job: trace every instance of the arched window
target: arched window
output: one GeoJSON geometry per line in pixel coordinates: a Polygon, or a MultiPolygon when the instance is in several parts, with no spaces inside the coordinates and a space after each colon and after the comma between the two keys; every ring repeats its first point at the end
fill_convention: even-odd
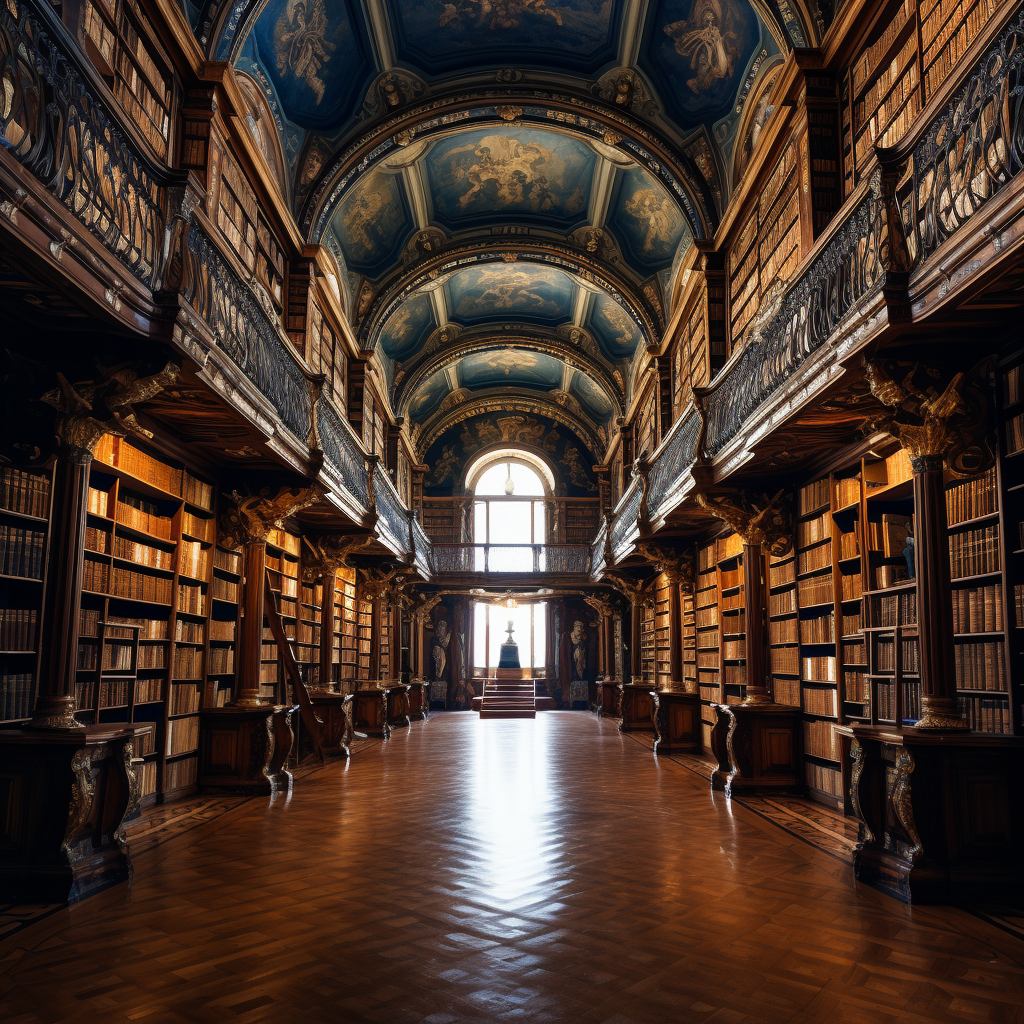
{"type": "Polygon", "coordinates": [[[547,541],[547,512],[545,499],[551,492],[550,482],[544,478],[550,471],[534,457],[510,450],[491,454],[470,467],[466,480],[474,495],[473,540],[476,547],[476,570],[484,572],[530,572],[542,570],[545,562],[542,547],[547,541]]]}

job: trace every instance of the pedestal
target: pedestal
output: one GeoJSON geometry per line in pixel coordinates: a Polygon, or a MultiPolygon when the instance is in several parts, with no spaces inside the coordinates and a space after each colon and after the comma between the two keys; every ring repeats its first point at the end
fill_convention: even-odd
{"type": "Polygon", "coordinates": [[[316,714],[322,723],[321,732],[321,746],[326,757],[349,757],[353,731],[352,708],[353,698],[351,694],[328,693],[315,691],[310,693],[310,700],[316,714]]]}
{"type": "Polygon", "coordinates": [[[269,795],[281,788],[290,787],[291,777],[284,769],[284,761],[275,755],[275,748],[286,744],[285,758],[291,746],[290,709],[284,706],[266,705],[257,707],[241,707],[233,706],[206,709],[201,714],[199,784],[203,790],[261,795],[269,795]]]}
{"type": "Polygon", "coordinates": [[[655,754],[694,753],[701,751],[702,744],[699,695],[681,690],[651,690],[650,695],[652,705],[651,716],[655,736],[654,749],[655,754]]]}
{"type": "Polygon", "coordinates": [[[621,720],[619,726],[620,731],[626,732],[633,731],[653,731],[651,689],[649,685],[641,683],[621,684],[621,720]]]}
{"type": "Polygon", "coordinates": [[[712,776],[712,788],[717,791],[765,795],[802,792],[804,787],[800,771],[801,733],[798,708],[772,703],[715,705],[716,721],[712,731],[712,751],[718,761],[718,767],[712,776]]]}
{"type": "Polygon", "coordinates": [[[140,791],[132,762],[133,730],[117,723],[64,731],[2,730],[0,738],[0,902],[71,903],[130,878],[132,870],[122,822],[137,806],[140,791]]]}
{"type": "Polygon", "coordinates": [[[944,733],[909,729],[901,733],[875,726],[854,726],[841,729],[851,737],[851,805],[860,823],[860,837],[853,861],[856,878],[907,903],[974,902],[1019,906],[1024,900],[1024,871],[1021,864],[1024,845],[1024,738],[977,733],[944,733]]]}
{"type": "Polygon", "coordinates": [[[618,695],[618,682],[614,680],[598,680],[596,684],[595,703],[595,710],[599,717],[607,716],[613,718],[617,717],[618,695]]]}
{"type": "Polygon", "coordinates": [[[430,683],[422,680],[414,680],[409,685],[409,713],[411,718],[424,720],[429,719],[430,683]]]}

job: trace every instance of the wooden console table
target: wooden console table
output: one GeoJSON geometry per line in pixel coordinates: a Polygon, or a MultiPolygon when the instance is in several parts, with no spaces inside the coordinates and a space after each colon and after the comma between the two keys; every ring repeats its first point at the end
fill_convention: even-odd
{"type": "Polygon", "coordinates": [[[656,754],[687,753],[699,752],[702,748],[699,695],[679,689],[665,690],[650,690],[650,696],[652,705],[651,716],[655,735],[654,748],[656,754]]]}

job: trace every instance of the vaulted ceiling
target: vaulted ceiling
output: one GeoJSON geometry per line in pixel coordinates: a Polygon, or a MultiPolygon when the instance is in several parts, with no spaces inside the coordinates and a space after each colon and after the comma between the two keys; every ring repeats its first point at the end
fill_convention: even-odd
{"type": "Polygon", "coordinates": [[[634,354],[659,340],[669,317],[674,271],[693,240],[712,235],[754,131],[771,115],[767,90],[789,47],[815,45],[830,20],[831,8],[817,0],[359,0],[212,0],[189,16],[210,57],[231,61],[259,102],[250,117],[258,141],[276,134],[270,160],[307,239],[324,244],[337,260],[343,299],[364,348],[376,351],[397,414],[427,443],[456,405],[492,407],[500,394],[576,430],[590,448],[606,444],[629,401],[634,354]]]}

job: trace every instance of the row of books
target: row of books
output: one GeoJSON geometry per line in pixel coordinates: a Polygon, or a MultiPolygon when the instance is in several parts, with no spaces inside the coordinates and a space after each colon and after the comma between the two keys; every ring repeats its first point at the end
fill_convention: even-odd
{"type": "Polygon", "coordinates": [[[723,570],[721,573],[721,589],[726,590],[741,586],[743,583],[743,571],[741,567],[733,570],[723,570]]]}
{"type": "Polygon", "coordinates": [[[804,721],[803,726],[805,752],[814,756],[835,761],[841,761],[841,745],[839,736],[836,732],[834,723],[826,721],[804,721]]]}
{"type": "Polygon", "coordinates": [[[144,703],[157,702],[162,700],[163,690],[163,680],[159,678],[137,679],[135,685],[135,703],[144,703]]]}
{"type": "Polygon", "coordinates": [[[832,563],[832,556],[831,543],[827,542],[798,553],[798,572],[803,574],[830,567],[832,563]]]}
{"type": "Polygon", "coordinates": [[[175,623],[175,640],[179,642],[201,644],[204,642],[205,630],[205,624],[201,622],[195,622],[181,619],[177,619],[175,623]]]}
{"type": "Polygon", "coordinates": [[[41,579],[43,571],[43,556],[46,534],[37,530],[0,524],[0,574],[22,578],[41,579]]]}
{"type": "Polygon", "coordinates": [[[999,0],[977,0],[968,6],[959,0],[955,9],[961,20],[954,16],[947,22],[940,14],[935,20],[944,25],[924,54],[925,74],[925,97],[930,98],[956,66],[986,23],[989,16],[999,4],[999,0]]]}
{"type": "Polygon", "coordinates": [[[1012,734],[1012,723],[1009,704],[1000,698],[988,699],[966,696],[960,696],[959,706],[971,729],[977,731],[998,734],[1012,734]]]}
{"type": "Polygon", "coordinates": [[[35,646],[38,614],[37,609],[12,608],[0,608],[0,651],[33,651],[35,646]]]}
{"type": "Polygon", "coordinates": [[[798,619],[791,617],[771,621],[769,625],[769,636],[771,644],[794,644],[799,642],[798,619]]]}
{"type": "Polygon", "coordinates": [[[889,589],[909,580],[909,566],[904,562],[894,564],[888,564],[876,566],[873,571],[874,583],[874,589],[889,589]]]}
{"type": "Polygon", "coordinates": [[[864,641],[853,641],[842,644],[843,661],[844,665],[867,665],[867,656],[866,645],[864,641]]]}
{"type": "Polygon", "coordinates": [[[827,768],[812,762],[805,762],[805,779],[808,786],[812,788],[837,798],[843,798],[842,772],[827,768]]]}
{"type": "Polygon", "coordinates": [[[900,32],[911,18],[915,17],[917,6],[915,0],[904,0],[895,13],[893,18],[876,41],[862,52],[851,66],[851,82],[854,92],[859,92],[877,68],[882,58],[895,42],[900,32]]]}
{"type": "Polygon", "coordinates": [[[107,643],[103,645],[103,659],[102,663],[104,671],[125,672],[132,672],[134,645],[129,644],[107,643]]]}
{"type": "MultiPolygon", "coordinates": [[[[875,668],[877,672],[891,673],[896,671],[896,643],[894,639],[880,638],[876,646],[875,668]]],[[[919,651],[917,638],[901,638],[902,672],[906,674],[916,674],[919,670],[919,651]]]]}
{"type": "Polygon", "coordinates": [[[835,507],[839,509],[846,508],[859,502],[861,493],[861,485],[859,475],[835,480],[835,507]]]}
{"type": "Polygon", "coordinates": [[[954,648],[954,657],[957,686],[966,689],[1000,690],[1004,691],[1008,690],[1005,657],[1005,648],[1003,642],[957,643],[954,648]]]}
{"type": "Polygon", "coordinates": [[[746,654],[746,647],[745,640],[728,640],[723,643],[722,648],[722,655],[724,659],[731,660],[737,660],[745,658],[746,654]]]}
{"type": "Polygon", "coordinates": [[[714,626],[719,624],[719,617],[717,605],[701,608],[695,609],[695,623],[697,627],[707,627],[714,626]]]}
{"type": "Polygon", "coordinates": [[[167,757],[193,751],[198,748],[199,736],[199,716],[189,718],[173,719],[167,723],[167,731],[165,751],[167,757]]]}
{"type": "Polygon", "coordinates": [[[804,548],[831,538],[831,518],[828,511],[813,519],[797,522],[797,542],[798,548],[804,548]]]}
{"type": "Polygon", "coordinates": [[[725,667],[724,672],[724,682],[728,685],[745,685],[746,681],[746,665],[730,665],[725,667]]]}
{"type": "Polygon", "coordinates": [[[771,616],[781,616],[793,613],[797,611],[797,594],[796,590],[784,590],[770,595],[769,600],[769,612],[771,616]]]}
{"type": "Polygon", "coordinates": [[[211,518],[204,518],[193,514],[187,511],[182,511],[182,532],[187,536],[207,544],[212,544],[214,539],[215,521],[211,518]]]}
{"type": "Polygon", "coordinates": [[[998,510],[998,493],[995,470],[991,469],[977,477],[953,484],[947,487],[945,496],[948,525],[954,525],[992,514],[998,510]]]}
{"type": "Polygon", "coordinates": [[[794,583],[796,578],[796,572],[795,561],[790,560],[784,563],[771,565],[769,567],[769,587],[774,588],[794,583]]]}
{"type": "Polygon", "coordinates": [[[117,535],[113,540],[113,556],[149,567],[173,572],[173,553],[168,551],[138,542],[117,535]]]}
{"type": "Polygon", "coordinates": [[[139,646],[138,653],[138,666],[139,670],[148,669],[166,668],[166,649],[164,645],[156,644],[148,644],[139,646]]]}
{"type": "Polygon", "coordinates": [[[830,500],[829,489],[829,479],[826,477],[813,482],[800,488],[798,492],[798,512],[800,516],[808,515],[828,505],[830,500]]]}
{"type": "Polygon", "coordinates": [[[833,591],[833,578],[831,572],[826,575],[800,580],[798,584],[799,604],[804,607],[833,603],[834,598],[833,591]]]}
{"type": "Polygon", "coordinates": [[[827,688],[805,687],[803,691],[803,709],[806,713],[820,716],[837,717],[837,694],[835,689],[827,688]]]}
{"type": "Polygon", "coordinates": [[[0,678],[0,720],[7,721],[29,718],[32,712],[34,689],[34,673],[4,673],[0,678]]]}
{"type": "Polygon", "coordinates": [[[206,580],[209,563],[209,549],[204,547],[197,541],[182,540],[179,561],[179,572],[194,579],[206,580]]]}
{"type": "Polygon", "coordinates": [[[85,549],[89,551],[102,554],[108,552],[109,541],[110,535],[107,530],[97,527],[87,526],[85,532],[85,549]]]}
{"type": "Polygon", "coordinates": [[[173,539],[173,522],[171,518],[160,515],[156,505],[139,500],[135,505],[127,499],[116,502],[114,520],[118,523],[126,527],[159,539],[169,540],[173,539]]]}
{"type": "Polygon", "coordinates": [[[194,647],[176,647],[174,653],[173,679],[201,679],[203,674],[203,649],[194,647]]]}
{"type": "Polygon", "coordinates": [[[212,584],[212,596],[214,599],[230,603],[238,603],[239,597],[239,583],[218,577],[214,577],[212,584]]]}
{"type": "Polygon", "coordinates": [[[696,663],[700,668],[717,669],[719,660],[717,649],[707,651],[698,651],[696,663]]]}
{"type": "Polygon", "coordinates": [[[320,627],[305,623],[299,623],[298,630],[297,641],[302,644],[318,645],[320,641],[320,627]]]}
{"type": "Polygon", "coordinates": [[[200,708],[201,693],[199,687],[189,684],[172,684],[170,688],[170,697],[168,703],[168,713],[172,715],[192,714],[198,712],[200,708]]]}
{"type": "Polygon", "coordinates": [[[813,618],[800,620],[799,624],[800,640],[802,644],[822,644],[835,642],[834,614],[830,613],[813,618]]]}
{"type": "Polygon", "coordinates": [[[242,570],[242,557],[240,552],[227,550],[218,546],[214,551],[214,567],[240,576],[242,570]]]}
{"type": "Polygon", "coordinates": [[[773,678],[772,683],[772,689],[773,697],[778,703],[796,707],[801,706],[801,687],[799,679],[773,678]]]}
{"type": "Polygon", "coordinates": [[[863,627],[863,615],[860,609],[854,612],[844,613],[842,616],[842,636],[852,636],[858,634],[863,627]]]}
{"type": "Polygon", "coordinates": [[[1002,583],[996,583],[987,586],[968,588],[953,588],[952,596],[954,632],[960,634],[999,631],[1003,629],[1002,583]]]}
{"type": "Polygon", "coordinates": [[[917,618],[917,610],[916,593],[910,591],[899,595],[876,595],[873,599],[873,614],[872,623],[876,626],[908,626],[916,624],[917,618]]]}
{"type": "Polygon", "coordinates": [[[847,602],[859,599],[863,593],[863,585],[860,573],[840,575],[840,595],[842,601],[847,602]]]}
{"type": "Polygon", "coordinates": [[[806,681],[833,682],[837,681],[836,668],[836,656],[814,656],[812,657],[802,657],[801,663],[802,678],[806,681]]]}
{"type": "Polygon", "coordinates": [[[219,674],[229,674],[234,672],[234,649],[230,647],[211,647],[209,654],[209,673],[214,675],[219,674]]]}
{"type": "Polygon", "coordinates": [[[844,699],[849,702],[866,704],[870,703],[870,683],[868,675],[864,672],[852,671],[843,671],[844,699]]]}
{"type": "Polygon", "coordinates": [[[951,577],[955,579],[997,572],[1001,566],[1000,554],[999,529],[997,525],[967,530],[949,535],[949,548],[951,577]]]}
{"type": "Polygon", "coordinates": [[[902,555],[907,545],[907,537],[913,533],[913,517],[888,513],[884,513],[878,521],[869,520],[867,524],[867,546],[869,551],[879,553],[888,558],[902,555]]]}
{"type": "Polygon", "coordinates": [[[201,616],[206,614],[206,595],[198,585],[178,583],[178,611],[201,616]]]}
{"type": "MultiPolygon", "coordinates": [[[[166,764],[164,768],[164,793],[195,785],[197,781],[198,769],[198,758],[185,758],[166,764]]],[[[188,721],[186,718],[179,721],[188,721]]]]}
{"type": "Polygon", "coordinates": [[[858,535],[856,531],[849,531],[839,535],[840,547],[840,558],[844,560],[855,558],[860,555],[860,548],[858,535]]]}
{"type": "Polygon", "coordinates": [[[94,456],[96,460],[116,468],[159,489],[206,509],[212,509],[213,486],[200,480],[186,470],[176,469],[145,453],[123,439],[116,439],[106,434],[98,445],[94,456]]]}
{"type": "Polygon", "coordinates": [[[4,467],[0,472],[0,507],[21,514],[47,519],[49,512],[50,480],[44,476],[19,470],[12,467],[4,467]]]}
{"type": "Polygon", "coordinates": [[[1006,424],[1006,433],[1007,453],[1011,455],[1024,451],[1024,413],[1020,413],[1008,420],[1006,424]]]}
{"type": "Polygon", "coordinates": [[[107,594],[129,600],[138,600],[166,605],[171,605],[172,581],[166,578],[156,577],[126,569],[122,569],[89,559],[85,559],[83,570],[83,588],[88,591],[107,594]]]}
{"type": "Polygon", "coordinates": [[[210,631],[209,635],[211,640],[222,641],[233,641],[235,637],[236,622],[233,620],[211,620],[209,624],[210,631]]]}
{"type": "Polygon", "coordinates": [[[135,771],[139,786],[140,797],[144,798],[155,793],[157,786],[157,774],[158,766],[156,761],[150,761],[136,766],[135,771]]]}

